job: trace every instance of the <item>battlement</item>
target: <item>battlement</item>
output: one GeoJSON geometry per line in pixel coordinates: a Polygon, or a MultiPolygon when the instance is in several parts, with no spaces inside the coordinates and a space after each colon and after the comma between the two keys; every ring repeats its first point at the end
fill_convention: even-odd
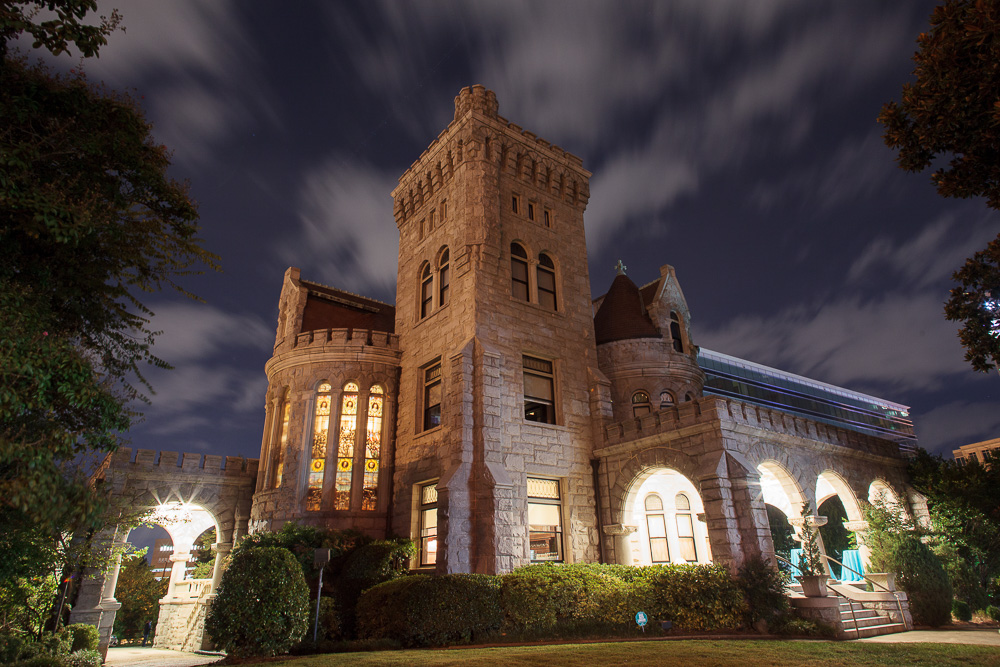
{"type": "Polygon", "coordinates": [[[854,431],[837,427],[777,410],[723,397],[707,396],[696,400],[682,403],[676,406],[640,417],[610,424],[605,427],[605,447],[629,442],[698,425],[722,422],[722,427],[744,426],[766,430],[773,434],[780,434],[857,450],[876,455],[899,458],[899,451],[895,443],[854,431]]]}
{"type": "Polygon", "coordinates": [[[478,84],[462,89],[455,99],[455,117],[399,179],[399,184],[392,194],[397,225],[420,213],[425,203],[433,201],[435,193],[450,181],[459,165],[471,159],[499,162],[501,171],[512,171],[515,176],[548,195],[584,207],[589,199],[589,173],[583,168],[583,159],[497,115],[498,103],[495,93],[478,84]],[[468,115],[476,111],[490,123],[461,134],[456,131],[468,115]]]}
{"type": "Polygon", "coordinates": [[[381,331],[346,328],[330,328],[303,332],[297,335],[293,342],[293,349],[308,347],[342,346],[383,348],[395,352],[399,352],[399,339],[398,335],[381,331]]]}
{"type": "Polygon", "coordinates": [[[174,473],[186,473],[228,476],[257,476],[259,460],[233,456],[225,456],[172,451],[160,451],[144,449],[120,448],[110,458],[111,465],[120,470],[145,470],[174,473]]]}

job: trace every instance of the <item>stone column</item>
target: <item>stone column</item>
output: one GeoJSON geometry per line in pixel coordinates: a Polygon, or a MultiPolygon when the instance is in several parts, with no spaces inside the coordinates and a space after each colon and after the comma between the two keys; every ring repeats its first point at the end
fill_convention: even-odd
{"type": "Polygon", "coordinates": [[[714,562],[724,564],[734,571],[743,564],[742,541],[733,501],[731,483],[729,479],[716,475],[703,477],[700,481],[700,490],[705,511],[708,534],[714,562]]]}
{"type": "MultiPolygon", "coordinates": [[[[792,537],[801,543],[802,539],[800,532],[801,528],[807,523],[815,529],[817,545],[821,554],[826,555],[825,545],[821,534],[819,528],[827,523],[829,517],[818,515],[810,515],[799,518],[795,518],[789,519],[789,524],[796,528],[796,534],[792,537]]],[[[827,573],[830,578],[838,578],[834,575],[830,561],[824,559],[824,563],[827,573]]]]}
{"type": "Polygon", "coordinates": [[[219,542],[212,545],[216,552],[216,556],[213,571],[211,590],[211,594],[215,594],[221,581],[224,568],[224,560],[228,555],[233,547],[233,543],[223,543],[219,542]]]}
{"type": "Polygon", "coordinates": [[[174,552],[169,558],[172,563],[171,572],[168,587],[167,598],[173,598],[178,596],[175,593],[175,587],[183,581],[185,575],[186,565],[191,556],[191,553],[182,553],[174,552]]]}
{"type": "Polygon", "coordinates": [[[637,531],[637,527],[623,524],[610,524],[603,527],[604,534],[612,538],[614,547],[615,561],[617,564],[628,565],[633,565],[630,535],[637,531]]]}

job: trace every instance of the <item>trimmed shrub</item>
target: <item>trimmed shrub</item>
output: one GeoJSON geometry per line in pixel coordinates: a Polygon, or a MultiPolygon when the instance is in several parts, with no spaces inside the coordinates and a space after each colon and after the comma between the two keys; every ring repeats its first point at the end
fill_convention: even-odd
{"type": "Polygon", "coordinates": [[[206,619],[206,631],[215,643],[232,657],[239,658],[276,655],[285,652],[306,634],[309,616],[308,609],[309,595],[300,564],[293,554],[286,549],[277,547],[260,547],[242,550],[234,555],[222,579],[217,596],[206,619]]]}
{"type": "Polygon", "coordinates": [[[15,662],[25,654],[29,639],[24,633],[8,628],[0,628],[0,664],[6,664],[15,662]]]}
{"type": "Polygon", "coordinates": [[[498,633],[503,620],[500,590],[500,577],[474,574],[455,574],[441,576],[415,575],[396,579],[379,584],[363,593],[357,605],[358,636],[370,640],[387,639],[396,640],[407,646],[426,646],[482,640],[498,633]]]}
{"type": "Polygon", "coordinates": [[[749,560],[739,569],[737,581],[746,602],[745,624],[750,627],[762,621],[769,624],[788,611],[789,603],[785,590],[788,575],[780,571],[764,559],[758,557],[749,560]]]}
{"type": "Polygon", "coordinates": [[[986,615],[992,620],[996,622],[1000,623],[1000,607],[993,605],[989,605],[985,610],[986,615]]]}
{"type": "Polygon", "coordinates": [[[64,658],[43,653],[17,663],[13,663],[14,667],[65,667],[64,658]]]}
{"type": "Polygon", "coordinates": [[[98,651],[90,649],[84,649],[73,652],[63,660],[66,667],[101,667],[102,663],[101,655],[98,651]]]}
{"type": "Polygon", "coordinates": [[[402,539],[374,541],[360,546],[345,556],[344,560],[333,576],[333,584],[340,613],[341,634],[345,637],[355,637],[355,609],[362,592],[378,584],[404,575],[406,562],[414,553],[414,545],[410,540],[402,539]]]}
{"type": "Polygon", "coordinates": [[[907,593],[911,613],[916,624],[939,626],[951,621],[952,589],[945,572],[939,560],[928,547],[915,535],[907,535],[897,543],[890,554],[892,570],[897,572],[897,585],[907,593]]]}
{"type": "Polygon", "coordinates": [[[952,603],[951,613],[954,618],[960,621],[967,622],[972,620],[972,611],[969,605],[965,602],[961,600],[955,599],[952,603]]]}
{"type": "Polygon", "coordinates": [[[740,626],[748,612],[745,599],[739,585],[732,577],[726,567],[720,564],[708,565],[660,565],[643,568],[643,577],[636,582],[635,599],[637,608],[645,611],[651,620],[672,620],[675,628],[698,631],[736,628],[740,626]]]}
{"type": "Polygon", "coordinates": [[[513,630],[549,631],[558,625],[601,625],[610,628],[626,626],[630,621],[630,585],[622,578],[608,574],[590,565],[566,565],[538,564],[520,568],[502,577],[501,582],[502,601],[506,626],[513,630]]]}
{"type": "Polygon", "coordinates": [[[97,628],[93,625],[82,623],[77,623],[65,626],[65,631],[71,633],[72,637],[72,641],[70,651],[75,652],[82,650],[97,651],[99,643],[99,633],[97,628]]]}

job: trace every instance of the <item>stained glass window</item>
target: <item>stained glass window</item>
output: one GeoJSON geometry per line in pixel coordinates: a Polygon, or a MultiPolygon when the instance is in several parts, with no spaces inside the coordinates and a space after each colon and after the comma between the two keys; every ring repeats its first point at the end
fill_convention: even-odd
{"type": "Polygon", "coordinates": [[[290,404],[286,391],[286,395],[280,408],[280,423],[277,441],[277,450],[274,454],[273,459],[272,478],[271,488],[280,488],[282,480],[284,455],[287,443],[289,418],[290,414],[290,404]]]}
{"type": "Polygon", "coordinates": [[[337,469],[334,484],[334,510],[345,510],[350,509],[350,500],[353,470],[354,449],[356,437],[358,397],[359,387],[355,382],[350,382],[345,385],[343,390],[337,456],[337,469]]]}
{"type": "Polygon", "coordinates": [[[322,494],[324,478],[331,407],[331,385],[324,381],[317,389],[313,434],[306,499],[306,511],[320,511],[322,504],[322,494]]]}
{"type": "Polygon", "coordinates": [[[370,390],[368,404],[364,475],[362,493],[362,510],[377,510],[377,493],[380,458],[382,425],[384,402],[384,393],[382,387],[375,384],[370,390]]]}

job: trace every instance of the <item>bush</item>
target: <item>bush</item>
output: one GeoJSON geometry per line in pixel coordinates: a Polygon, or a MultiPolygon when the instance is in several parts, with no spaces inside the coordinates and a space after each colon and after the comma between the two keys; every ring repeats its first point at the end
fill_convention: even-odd
{"type": "Polygon", "coordinates": [[[99,633],[97,628],[93,625],[82,623],[77,623],[65,626],[65,631],[71,633],[72,637],[72,641],[70,651],[75,652],[82,650],[86,650],[97,651],[99,643],[99,633]]]}
{"type": "Polygon", "coordinates": [[[996,622],[1000,623],[1000,607],[993,605],[989,605],[985,610],[986,615],[992,620],[996,622]]]}
{"type": "Polygon", "coordinates": [[[33,657],[13,664],[13,667],[64,667],[65,663],[63,658],[57,656],[46,654],[40,654],[33,657]]]}
{"type": "Polygon", "coordinates": [[[405,571],[407,559],[414,554],[414,546],[411,541],[404,539],[374,541],[360,546],[346,555],[339,568],[334,571],[333,582],[340,614],[341,634],[347,637],[355,637],[355,620],[356,606],[361,595],[364,591],[378,584],[402,576],[405,571]]]}
{"type": "Polygon", "coordinates": [[[672,620],[675,628],[690,630],[713,630],[739,627],[747,614],[747,604],[739,585],[731,576],[728,569],[720,564],[708,565],[661,565],[642,568],[643,576],[636,583],[635,598],[638,608],[644,610],[651,620],[672,620]]]}
{"type": "Polygon", "coordinates": [[[102,663],[102,659],[100,653],[95,650],[89,649],[84,649],[73,652],[63,660],[66,667],[101,667],[102,663]]]}
{"type": "Polygon", "coordinates": [[[274,547],[247,548],[234,555],[222,579],[217,596],[206,619],[206,631],[215,643],[232,657],[239,658],[274,655],[285,652],[306,634],[309,616],[308,609],[309,595],[300,564],[292,553],[283,548],[274,547]]]}
{"type": "Polygon", "coordinates": [[[910,535],[900,541],[892,553],[893,571],[898,572],[897,583],[901,589],[907,593],[911,613],[915,623],[937,627],[951,621],[952,589],[945,572],[939,560],[923,542],[915,535],[910,535]]]}
{"type": "Polygon", "coordinates": [[[837,632],[833,626],[811,619],[806,619],[787,613],[776,618],[771,626],[771,631],[777,634],[783,635],[817,637],[835,637],[837,632]]]}
{"type": "Polygon", "coordinates": [[[967,622],[972,620],[972,611],[969,605],[965,602],[961,600],[956,599],[952,601],[951,613],[954,618],[960,621],[967,622]]]}
{"type": "Polygon", "coordinates": [[[601,625],[609,628],[622,627],[630,623],[630,592],[632,588],[625,580],[589,565],[566,565],[538,564],[520,568],[502,577],[501,582],[502,602],[506,626],[512,630],[551,631],[558,625],[601,625]]]}
{"type": "Polygon", "coordinates": [[[26,648],[30,640],[24,633],[8,628],[2,628],[0,631],[0,664],[7,664],[12,663],[20,659],[26,652],[26,648]]]}
{"type": "Polygon", "coordinates": [[[40,657],[50,657],[60,658],[69,654],[72,645],[73,635],[64,631],[59,633],[45,633],[38,639],[30,643],[26,643],[23,650],[21,659],[40,657]]]}
{"type": "Polygon", "coordinates": [[[785,613],[789,607],[789,602],[785,592],[788,575],[780,571],[764,559],[758,557],[749,560],[739,569],[737,581],[746,602],[745,624],[750,627],[762,621],[770,625],[775,619],[785,613]]]}
{"type": "Polygon", "coordinates": [[[455,574],[442,576],[414,575],[385,582],[370,589],[361,596],[357,606],[358,635],[365,639],[394,639],[407,646],[422,646],[469,642],[489,637],[499,632],[503,619],[500,589],[500,577],[474,574],[455,574]]]}

